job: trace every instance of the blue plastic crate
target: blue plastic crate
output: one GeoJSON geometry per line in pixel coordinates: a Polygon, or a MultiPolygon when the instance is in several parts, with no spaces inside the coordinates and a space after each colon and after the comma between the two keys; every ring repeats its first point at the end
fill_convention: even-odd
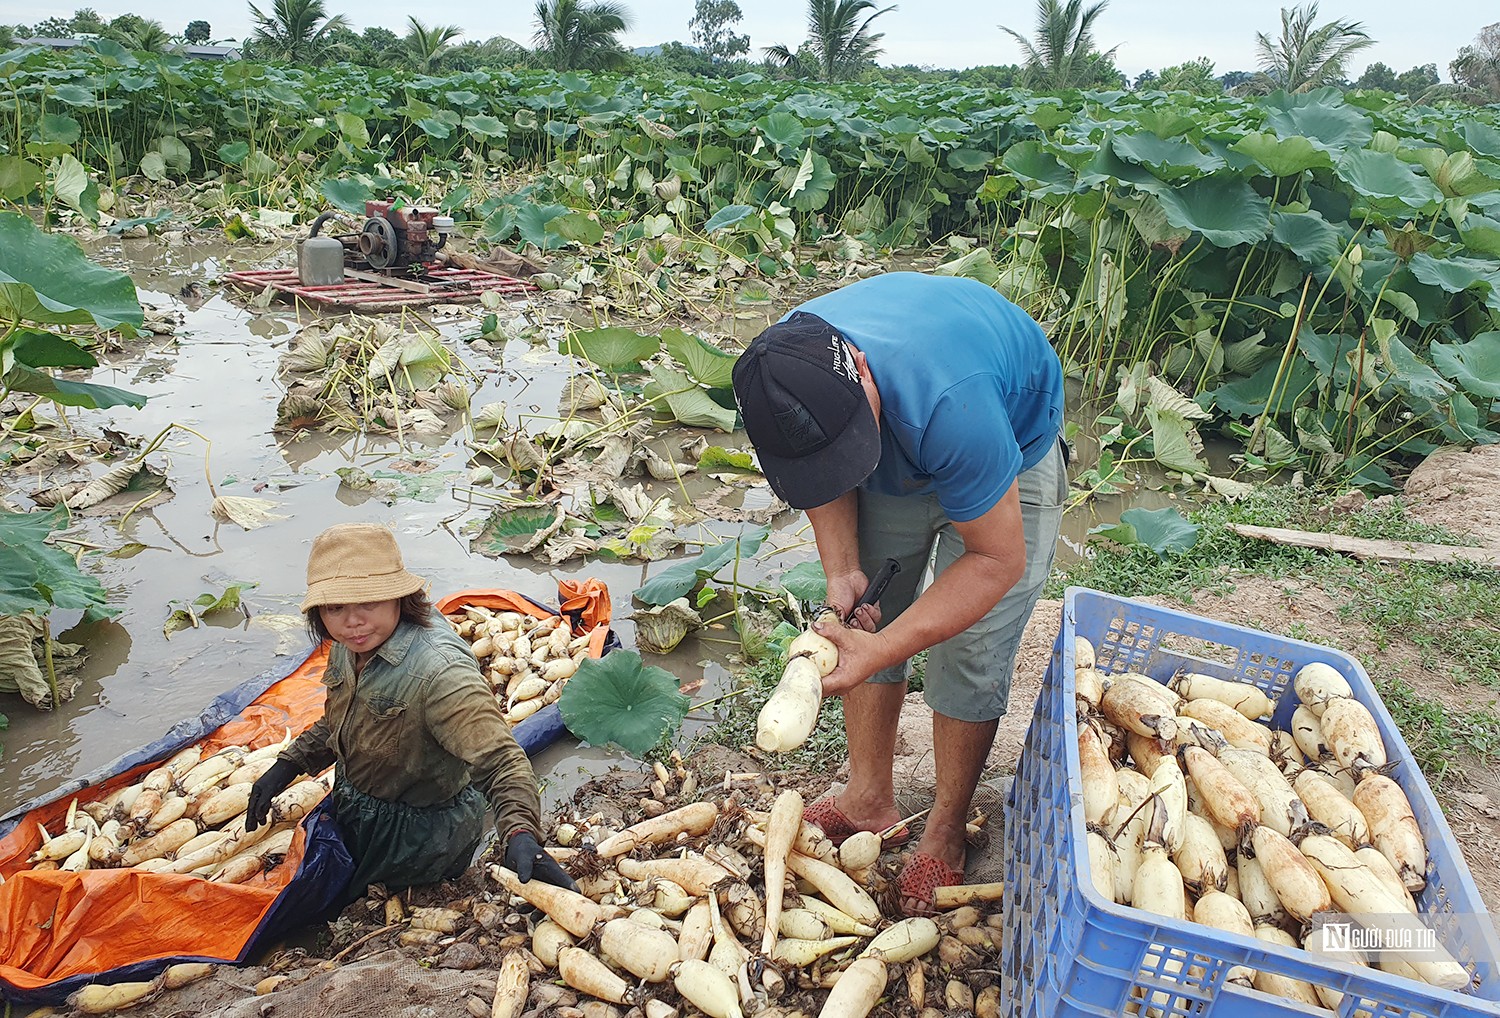
{"type": "Polygon", "coordinates": [[[1150,1013],[1170,1016],[1329,1015],[1327,1010],[1310,1008],[1223,982],[1230,967],[1243,964],[1343,991],[1341,1015],[1369,1014],[1374,1018],[1445,1018],[1457,1015],[1500,1015],[1500,941],[1452,833],[1399,731],[1359,663],[1335,650],[1081,588],[1069,588],[1059,633],[1016,773],[1005,819],[1008,845],[1004,944],[1000,963],[1003,1011],[1026,1018],[1066,1015],[1118,1015],[1150,993],[1150,1013]],[[1101,672],[1136,671],[1166,682],[1179,668],[1254,683],[1278,701],[1271,724],[1283,729],[1296,705],[1295,693],[1280,697],[1301,665],[1320,660],[1338,669],[1374,716],[1394,765],[1391,775],[1406,792],[1426,839],[1429,856],[1427,887],[1417,896],[1423,919],[1475,980],[1470,992],[1456,993],[1379,971],[1335,962],[1188,922],[1172,923],[1150,913],[1110,902],[1095,891],[1085,869],[1088,857],[1079,770],[1073,656],[1075,634],[1092,642],[1101,672]]]}

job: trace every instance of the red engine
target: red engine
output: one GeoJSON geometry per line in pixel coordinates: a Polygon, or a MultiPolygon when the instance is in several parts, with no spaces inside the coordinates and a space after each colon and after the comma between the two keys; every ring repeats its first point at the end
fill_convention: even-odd
{"type": "Polygon", "coordinates": [[[435,207],[398,205],[395,201],[367,201],[365,205],[366,219],[355,239],[358,255],[373,269],[381,271],[429,265],[454,231],[454,220],[435,207]]]}

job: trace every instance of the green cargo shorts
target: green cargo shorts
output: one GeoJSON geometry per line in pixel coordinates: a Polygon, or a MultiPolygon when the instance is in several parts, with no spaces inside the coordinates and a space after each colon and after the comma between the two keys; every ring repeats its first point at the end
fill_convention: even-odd
{"type": "MultiPolygon", "coordinates": [[[[1052,567],[1068,487],[1064,448],[1061,439],[1040,462],[1019,476],[1018,483],[1028,563],[1021,579],[978,623],[929,650],[924,677],[924,700],[935,712],[957,720],[982,723],[1006,714],[1015,660],[1022,633],[1052,567]]],[[[887,557],[896,559],[901,567],[879,602],[886,624],[911,606],[929,564],[937,577],[965,551],[962,539],[944,513],[935,494],[911,496],[877,495],[858,491],[858,534],[862,570],[872,577],[887,557]]],[[[905,682],[910,675],[911,661],[879,671],[868,681],[882,683],[905,682]]]]}

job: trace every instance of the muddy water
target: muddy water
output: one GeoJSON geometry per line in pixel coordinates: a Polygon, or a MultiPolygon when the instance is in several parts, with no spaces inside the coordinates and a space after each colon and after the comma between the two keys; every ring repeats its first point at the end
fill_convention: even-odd
{"type": "MultiPolygon", "coordinates": [[[[78,697],[51,714],[38,714],[15,697],[4,697],[0,709],[11,717],[0,776],[0,812],[159,736],[177,719],[195,714],[217,694],[274,665],[295,665],[310,646],[295,619],[310,540],[325,527],[340,522],[381,522],[394,526],[410,568],[427,578],[436,594],[477,587],[511,588],[550,601],[561,578],[592,576],[606,581],[614,598],[617,630],[627,647],[634,645],[628,595],[662,564],[574,562],[550,569],[525,556],[496,561],[470,552],[463,525],[484,518],[488,505],[471,506],[452,490],[466,472],[465,428],[404,446],[393,437],[274,434],[278,359],[307,315],[281,303],[255,312],[237,292],[208,284],[226,270],[284,264],[290,252],[266,248],[170,247],[154,240],[104,242],[90,252],[97,260],[132,274],[144,303],[182,312],[186,320],[175,336],[135,341],[94,379],[149,395],[146,408],[75,413],[74,426],[90,434],[106,426],[145,440],[173,423],[194,429],[212,444],[178,431],[149,462],[166,472],[175,495],[170,500],[135,512],[123,526],[94,518],[80,522],[82,537],[110,550],[135,541],[146,548],[128,559],[90,557],[84,567],[101,578],[120,614],[108,622],[78,626],[76,613],[53,616],[63,639],[88,646],[88,659],[78,697]],[[336,469],[392,470],[412,464],[454,474],[434,502],[403,499],[391,506],[342,486],[336,469]],[[164,636],[172,601],[184,602],[232,583],[255,584],[243,594],[249,619],[239,616],[164,636]],[[211,519],[208,475],[218,493],[274,499],[281,518],[253,532],[211,519]]],[[[497,352],[479,353],[462,342],[479,315],[466,312],[439,325],[466,365],[482,380],[473,406],[504,400],[512,408],[553,416],[569,362],[551,350],[514,339],[497,352]]],[[[617,755],[564,740],[535,761],[550,798],[566,793],[617,755]]],[[[728,645],[692,638],[661,662],[687,681],[705,680],[705,694],[729,686],[728,645]]],[[[813,553],[801,514],[784,514],[748,576],[774,575],[813,553]]],[[[1089,527],[1120,510],[1106,501],[1070,515],[1064,561],[1082,547],[1089,527]]],[[[710,541],[737,528],[715,522],[689,536],[710,541]]],[[[13,478],[12,502],[24,507],[31,482],[13,478]]],[[[537,312],[560,325],[560,308],[543,304],[537,312]]],[[[747,446],[743,433],[713,440],[731,447],[747,446]]]]}

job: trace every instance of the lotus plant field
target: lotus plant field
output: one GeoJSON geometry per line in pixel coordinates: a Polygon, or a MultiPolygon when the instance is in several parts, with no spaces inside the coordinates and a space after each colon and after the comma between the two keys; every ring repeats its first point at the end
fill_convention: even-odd
{"type": "Polygon", "coordinates": [[[1204,456],[1204,435],[1232,437],[1248,468],[1299,467],[1380,487],[1395,469],[1443,443],[1500,440],[1500,112],[1429,107],[1333,90],[1250,99],[1150,92],[1072,92],[1060,97],[949,86],[808,85],[747,75],[726,81],[472,72],[441,77],[342,66],[310,70],[139,57],[100,42],[94,50],[62,56],[28,48],[0,56],[0,192],[8,202],[44,206],[56,223],[158,221],[168,209],[200,226],[302,225],[317,212],[391,194],[442,202],[471,240],[527,250],[550,263],[550,285],[609,295],[610,306],[651,318],[759,303],[780,310],[788,283],[837,282],[907,248],[942,256],[938,271],[971,275],[995,285],[1043,321],[1101,424],[1101,456],[1085,480],[1104,491],[1127,462],[1156,460],[1169,471],[1230,494],[1248,475],[1204,456]]]}

